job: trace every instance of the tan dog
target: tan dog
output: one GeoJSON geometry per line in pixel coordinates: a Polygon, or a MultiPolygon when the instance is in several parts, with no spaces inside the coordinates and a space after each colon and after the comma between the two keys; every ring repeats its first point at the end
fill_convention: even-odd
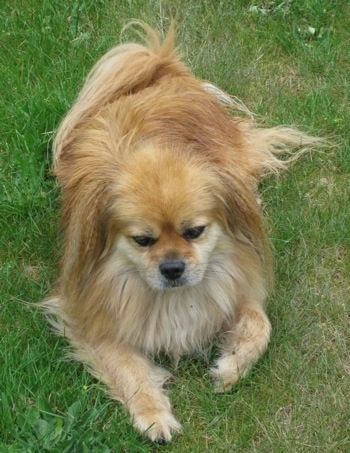
{"type": "Polygon", "coordinates": [[[107,384],[113,397],[125,404],[137,429],[156,441],[168,441],[181,427],[171,412],[171,404],[162,387],[170,373],[152,363],[149,357],[163,351],[177,361],[182,355],[206,348],[215,338],[220,338],[221,354],[211,371],[216,391],[226,391],[246,373],[267,347],[271,328],[263,306],[271,273],[269,251],[255,190],[261,176],[287,166],[275,154],[298,146],[309,147],[318,141],[292,129],[284,128],[260,129],[250,120],[232,116],[231,111],[241,106],[214,86],[195,78],[179,59],[173,45],[174,33],[171,27],[163,44],[148,26],[141,24],[149,39],[149,45],[127,44],[113,48],[94,67],[78,98],[60,127],[54,145],[55,171],[62,185],[64,248],[60,278],[54,294],[44,304],[48,312],[55,315],[57,329],[71,341],[77,359],[88,364],[93,374],[107,384]]]}

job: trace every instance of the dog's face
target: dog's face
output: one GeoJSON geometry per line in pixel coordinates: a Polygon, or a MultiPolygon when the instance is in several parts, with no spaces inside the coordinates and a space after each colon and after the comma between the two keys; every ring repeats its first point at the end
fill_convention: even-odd
{"type": "Polygon", "coordinates": [[[210,173],[195,161],[177,153],[173,150],[145,149],[135,153],[122,171],[118,186],[118,197],[114,208],[119,226],[115,247],[118,256],[122,255],[130,267],[142,277],[152,289],[159,290],[197,285],[203,278],[218,240],[223,233],[217,221],[213,183],[210,173]]]}
{"type": "Polygon", "coordinates": [[[202,280],[220,231],[217,225],[207,218],[202,216],[195,216],[190,220],[184,219],[174,223],[155,224],[146,219],[139,223],[131,223],[118,240],[118,250],[133,264],[140,275],[148,284],[152,288],[157,290],[196,285],[202,280]]]}

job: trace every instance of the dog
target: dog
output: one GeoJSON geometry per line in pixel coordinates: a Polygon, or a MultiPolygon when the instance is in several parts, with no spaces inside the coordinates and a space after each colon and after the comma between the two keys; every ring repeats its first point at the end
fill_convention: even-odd
{"type": "Polygon", "coordinates": [[[174,44],[175,33],[172,25],[162,42],[157,32],[144,23],[138,23],[146,36],[147,44],[128,43],[114,47],[96,64],[72,107],[61,124],[53,144],[54,171],[62,187],[62,208],[63,250],[58,284],[43,305],[57,331],[70,341],[75,358],[88,366],[94,376],[107,384],[112,397],[125,405],[137,430],[155,442],[168,442],[182,427],[172,412],[171,404],[163,386],[171,374],[151,360],[164,352],[177,363],[182,355],[205,350],[216,340],[221,352],[210,372],[217,392],[227,391],[246,374],[267,348],[272,327],[263,307],[271,280],[271,255],[257,191],[258,183],[264,175],[285,169],[290,161],[281,159],[280,154],[298,148],[302,151],[314,147],[318,140],[294,129],[285,127],[263,128],[257,126],[240,102],[210,83],[195,78],[183,62],[174,44]]]}

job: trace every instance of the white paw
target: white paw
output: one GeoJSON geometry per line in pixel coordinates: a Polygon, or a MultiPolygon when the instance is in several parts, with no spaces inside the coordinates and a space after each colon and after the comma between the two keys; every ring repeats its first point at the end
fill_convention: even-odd
{"type": "Polygon", "coordinates": [[[226,355],[219,358],[216,363],[216,367],[212,368],[210,372],[214,382],[214,388],[215,392],[220,393],[230,390],[233,385],[243,376],[249,371],[249,367],[235,354],[226,355]]]}
{"type": "Polygon", "coordinates": [[[162,443],[168,442],[172,439],[172,435],[181,431],[181,425],[172,414],[170,411],[153,409],[152,408],[146,410],[141,414],[134,415],[133,420],[134,425],[141,433],[145,435],[151,440],[155,442],[162,443]]]}

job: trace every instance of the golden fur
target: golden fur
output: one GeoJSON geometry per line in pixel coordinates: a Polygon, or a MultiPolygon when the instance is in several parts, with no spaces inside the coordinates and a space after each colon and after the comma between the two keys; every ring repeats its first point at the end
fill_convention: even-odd
{"type": "Polygon", "coordinates": [[[278,159],[278,154],[296,147],[308,148],[318,141],[292,129],[278,127],[267,129],[258,128],[252,120],[232,116],[232,110],[241,109],[241,105],[212,85],[195,78],[180,60],[174,46],[174,33],[171,27],[162,45],[155,31],[141,23],[148,36],[148,46],[126,44],[113,48],[94,67],[75,103],[60,126],[54,144],[54,167],[62,187],[62,220],[64,235],[64,250],[59,281],[53,294],[44,304],[59,332],[70,340],[77,359],[88,364],[93,374],[107,384],[113,397],[126,405],[136,428],[156,441],[167,441],[181,428],[171,411],[171,405],[162,387],[170,373],[152,363],[150,356],[163,351],[177,361],[182,355],[207,347],[215,338],[220,337],[221,354],[211,371],[216,391],[225,391],[246,373],[267,347],[270,335],[270,324],[263,307],[271,272],[269,248],[256,195],[257,184],[262,176],[285,167],[287,163],[278,159]]]}

